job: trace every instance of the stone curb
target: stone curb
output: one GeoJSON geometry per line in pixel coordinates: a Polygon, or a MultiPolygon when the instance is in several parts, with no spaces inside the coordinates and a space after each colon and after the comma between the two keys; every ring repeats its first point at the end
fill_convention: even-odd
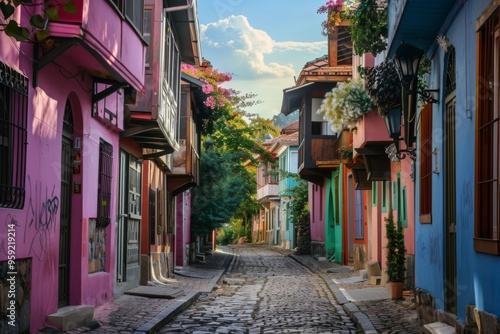
{"type": "Polygon", "coordinates": [[[223,270],[220,270],[219,273],[215,274],[210,281],[206,289],[199,291],[192,291],[184,296],[177,299],[152,319],[142,325],[131,334],[149,334],[158,333],[159,330],[168,323],[173,320],[173,318],[196,302],[201,294],[210,293],[220,279],[227,271],[230,266],[234,264],[235,256],[234,254],[226,259],[223,265],[223,270]]]}
{"type": "Polygon", "coordinates": [[[185,296],[178,299],[173,303],[167,307],[153,318],[141,326],[133,332],[133,334],[156,333],[162,327],[172,320],[175,316],[193,304],[199,297],[201,293],[198,291],[191,291],[185,296]]]}
{"type": "Polygon", "coordinates": [[[328,286],[332,292],[339,305],[341,305],[344,310],[349,317],[362,329],[364,334],[377,334],[377,331],[368,316],[361,311],[356,305],[348,300],[342,292],[330,278],[328,275],[318,272],[299,257],[293,254],[288,255],[288,256],[307,268],[311,271],[315,273],[323,279],[328,286]]]}

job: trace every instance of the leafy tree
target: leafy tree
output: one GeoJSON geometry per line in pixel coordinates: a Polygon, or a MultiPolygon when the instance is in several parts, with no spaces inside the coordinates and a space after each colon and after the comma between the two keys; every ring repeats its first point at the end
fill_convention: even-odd
{"type": "Polygon", "coordinates": [[[46,28],[48,21],[59,21],[59,13],[58,9],[60,6],[64,12],[71,13],[76,13],[77,11],[75,4],[72,0],[56,0],[48,2],[38,3],[32,3],[32,0],[0,0],[0,11],[3,17],[0,21],[0,31],[4,31],[7,35],[19,41],[24,41],[39,42],[44,41],[50,44],[54,43],[48,38],[50,35],[46,28]],[[13,18],[17,7],[25,9],[30,13],[33,11],[27,8],[31,7],[40,13],[31,14],[28,25],[18,22],[13,18]],[[42,7],[41,9],[36,7],[42,7]]]}
{"type": "Polygon", "coordinates": [[[283,192],[280,196],[288,198],[290,201],[290,211],[292,218],[292,223],[297,224],[302,216],[309,213],[308,200],[308,184],[306,180],[301,179],[299,175],[295,173],[291,173],[286,171],[280,170],[279,172],[282,176],[286,178],[291,177],[296,181],[296,185],[290,188],[283,192]]]}
{"type": "Polygon", "coordinates": [[[256,189],[255,167],[262,163],[275,162],[275,156],[268,151],[261,145],[267,133],[279,133],[271,122],[247,113],[244,109],[259,102],[251,100],[256,94],[246,94],[220,86],[231,80],[231,76],[210,67],[195,68],[188,65],[183,65],[182,70],[186,73],[199,79],[205,83],[202,90],[206,97],[204,102],[210,112],[210,116],[203,125],[202,139],[206,147],[206,152],[201,155],[201,178],[200,185],[193,190],[192,215],[192,235],[197,236],[203,236],[215,229],[226,225],[236,218],[240,219],[246,228],[253,212],[258,211],[258,204],[255,199],[256,189]]]}

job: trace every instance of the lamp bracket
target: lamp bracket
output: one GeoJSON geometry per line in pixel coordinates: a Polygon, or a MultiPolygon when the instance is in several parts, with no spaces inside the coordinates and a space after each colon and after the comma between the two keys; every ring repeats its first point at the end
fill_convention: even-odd
{"type": "Polygon", "coordinates": [[[422,98],[425,102],[430,103],[438,103],[438,100],[434,98],[433,93],[439,93],[439,89],[427,89],[423,90],[419,90],[418,93],[422,98]]]}

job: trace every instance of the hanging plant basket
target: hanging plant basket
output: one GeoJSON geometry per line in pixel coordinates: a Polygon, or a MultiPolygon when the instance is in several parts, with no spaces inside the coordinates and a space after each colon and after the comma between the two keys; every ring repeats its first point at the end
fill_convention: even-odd
{"type": "Polygon", "coordinates": [[[325,119],[329,121],[332,127],[336,131],[340,131],[346,128],[350,128],[355,127],[358,120],[373,108],[373,105],[369,95],[367,93],[361,80],[358,79],[339,83],[329,92],[325,96],[318,113],[322,115],[325,119]]]}

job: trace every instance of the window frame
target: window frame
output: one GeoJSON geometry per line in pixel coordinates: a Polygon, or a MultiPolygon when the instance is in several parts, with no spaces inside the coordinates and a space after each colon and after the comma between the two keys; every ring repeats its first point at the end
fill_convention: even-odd
{"type": "Polygon", "coordinates": [[[25,202],[26,162],[27,158],[28,92],[29,82],[28,78],[0,61],[0,143],[1,147],[6,149],[0,150],[0,208],[23,209],[25,202]]]}
{"type": "Polygon", "coordinates": [[[97,197],[97,211],[96,228],[106,228],[111,222],[111,211],[112,189],[113,167],[113,146],[109,143],[101,138],[99,146],[98,184],[97,197]]]}
{"type": "Polygon", "coordinates": [[[498,81],[500,77],[500,66],[498,58],[500,54],[500,8],[497,3],[488,8],[477,21],[476,40],[476,104],[477,108],[475,130],[476,137],[475,158],[475,222],[474,247],[475,251],[495,255],[500,255],[500,212],[497,204],[500,194],[499,184],[500,162],[499,154],[500,118],[499,111],[500,96],[498,81]],[[493,86],[488,85],[493,81],[493,86]]]}
{"type": "Polygon", "coordinates": [[[113,5],[121,14],[141,36],[143,32],[144,10],[144,0],[132,0],[134,1],[128,0],[109,0],[113,5]],[[136,6],[137,10],[131,13],[130,14],[130,9],[134,9],[136,6]],[[126,6],[132,3],[133,5],[132,7],[126,6]],[[138,18],[139,22],[135,22],[138,18]],[[133,17],[138,15],[140,17],[133,17]]]}

